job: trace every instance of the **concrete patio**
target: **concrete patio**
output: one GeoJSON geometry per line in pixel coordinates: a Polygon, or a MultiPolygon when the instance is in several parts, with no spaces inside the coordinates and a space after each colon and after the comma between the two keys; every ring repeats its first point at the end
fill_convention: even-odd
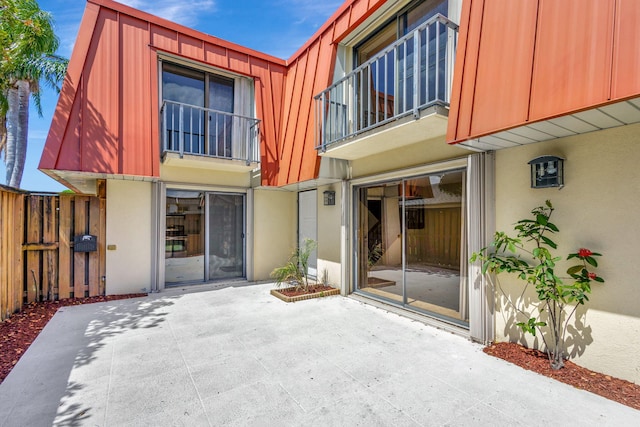
{"type": "Polygon", "coordinates": [[[639,426],[640,412],[544,377],[483,354],[481,347],[465,339],[351,299],[338,296],[287,304],[269,295],[270,284],[233,283],[180,288],[142,298],[63,308],[57,313],[0,387],[0,425],[5,426],[111,426],[128,425],[168,426],[265,425],[370,426],[385,425],[414,426],[473,425],[502,426],[560,425],[639,426]]]}

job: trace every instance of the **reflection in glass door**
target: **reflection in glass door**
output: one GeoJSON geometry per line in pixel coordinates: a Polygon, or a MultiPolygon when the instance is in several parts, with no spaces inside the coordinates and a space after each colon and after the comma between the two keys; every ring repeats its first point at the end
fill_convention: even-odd
{"type": "Polygon", "coordinates": [[[463,324],[468,322],[466,275],[461,271],[464,236],[465,171],[458,170],[387,183],[359,187],[356,192],[358,200],[357,211],[358,266],[357,289],[362,292],[410,308],[463,324]]]}
{"type": "Polygon", "coordinates": [[[244,194],[218,193],[173,189],[167,189],[166,196],[165,261],[165,284],[201,283],[208,280],[214,280],[245,277],[244,261],[245,257],[244,231],[245,227],[245,198],[244,194]]]}
{"type": "Polygon", "coordinates": [[[204,193],[196,191],[190,191],[170,189],[166,194],[165,267],[165,283],[171,284],[204,280],[204,220],[205,204],[204,193]]]}
{"type": "Polygon", "coordinates": [[[227,278],[238,278],[244,276],[244,195],[223,193],[210,193],[209,198],[209,242],[208,247],[209,253],[208,278],[212,280],[227,278]]]}

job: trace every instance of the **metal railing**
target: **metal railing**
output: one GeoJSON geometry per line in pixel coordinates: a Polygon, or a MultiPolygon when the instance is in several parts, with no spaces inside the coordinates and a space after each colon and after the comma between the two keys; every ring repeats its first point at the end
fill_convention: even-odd
{"type": "Polygon", "coordinates": [[[389,46],[378,54],[314,97],[315,101],[316,127],[316,149],[326,151],[328,146],[406,115],[412,114],[418,119],[420,110],[435,105],[449,106],[454,61],[458,32],[458,26],[442,15],[438,14],[389,46]]]}
{"type": "Polygon", "coordinates": [[[184,154],[197,155],[232,160],[242,160],[248,164],[260,162],[259,137],[259,124],[260,120],[231,113],[170,101],[164,101],[161,110],[162,132],[162,147],[163,153],[170,152],[178,153],[182,158],[184,154]]]}

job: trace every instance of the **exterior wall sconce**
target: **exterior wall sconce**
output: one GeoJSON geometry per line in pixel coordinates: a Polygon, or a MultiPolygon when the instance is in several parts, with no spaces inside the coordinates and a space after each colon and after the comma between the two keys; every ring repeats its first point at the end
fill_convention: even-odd
{"type": "Polygon", "coordinates": [[[531,160],[527,163],[531,166],[531,188],[539,188],[558,187],[562,188],[564,185],[564,159],[556,156],[542,156],[531,160]]]}
{"type": "Polygon", "coordinates": [[[324,200],[324,205],[327,206],[335,205],[335,191],[329,190],[327,190],[323,192],[324,200]]]}

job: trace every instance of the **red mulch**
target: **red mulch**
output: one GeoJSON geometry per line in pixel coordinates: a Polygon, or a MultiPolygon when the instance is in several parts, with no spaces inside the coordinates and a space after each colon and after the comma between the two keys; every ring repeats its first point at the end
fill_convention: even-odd
{"type": "Polygon", "coordinates": [[[4,380],[17,362],[59,308],[65,306],[84,304],[131,298],[146,296],[148,294],[127,294],[123,295],[102,296],[73,299],[65,299],[60,301],[31,303],[22,307],[22,311],[13,315],[0,324],[0,383],[4,380]]]}
{"type": "Polygon", "coordinates": [[[570,361],[565,361],[565,366],[559,370],[552,370],[547,355],[540,351],[523,347],[515,343],[497,343],[483,349],[485,353],[505,360],[524,368],[552,378],[577,388],[585,390],[631,407],[640,410],[640,386],[625,380],[619,379],[583,368],[570,361]]]}
{"type": "Polygon", "coordinates": [[[289,297],[293,297],[295,296],[312,294],[320,292],[329,291],[335,289],[331,286],[317,285],[309,285],[307,292],[301,289],[297,290],[293,288],[278,289],[278,292],[289,297]]]}

